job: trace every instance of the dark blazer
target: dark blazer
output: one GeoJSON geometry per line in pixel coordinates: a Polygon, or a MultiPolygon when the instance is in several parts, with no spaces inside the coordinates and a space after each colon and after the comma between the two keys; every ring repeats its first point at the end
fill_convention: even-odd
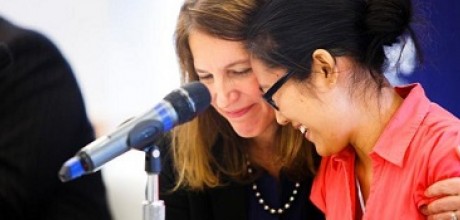
{"type": "MultiPolygon", "coordinates": [[[[228,185],[221,187],[203,190],[198,192],[182,189],[172,192],[171,191],[175,184],[176,179],[174,173],[171,156],[168,150],[169,143],[163,141],[156,144],[160,146],[162,153],[162,160],[163,164],[162,171],[160,175],[160,199],[164,201],[166,208],[166,220],[247,220],[248,216],[247,185],[240,184],[230,181],[228,185]]],[[[317,220],[324,219],[322,214],[315,206],[306,200],[309,198],[305,198],[307,213],[312,213],[311,218],[317,220]]],[[[308,187],[311,187],[311,182],[308,183],[308,187]]]]}
{"type": "Polygon", "coordinates": [[[5,220],[13,219],[18,220],[36,219],[51,220],[106,220],[111,219],[105,190],[100,173],[96,173],[68,183],[61,183],[58,177],[58,172],[63,163],[72,156],[82,147],[94,139],[93,129],[87,117],[81,93],[76,80],[69,65],[53,43],[41,34],[15,26],[4,19],[0,18],[0,57],[0,219],[5,220]]]}
{"type": "Polygon", "coordinates": [[[228,186],[205,190],[200,192],[181,189],[172,193],[171,190],[175,185],[176,179],[173,168],[171,155],[169,149],[169,139],[163,138],[161,142],[156,144],[160,146],[162,154],[162,171],[160,175],[160,199],[164,201],[166,208],[166,220],[242,220],[247,219],[247,212],[246,189],[244,185],[230,182],[228,186]]]}

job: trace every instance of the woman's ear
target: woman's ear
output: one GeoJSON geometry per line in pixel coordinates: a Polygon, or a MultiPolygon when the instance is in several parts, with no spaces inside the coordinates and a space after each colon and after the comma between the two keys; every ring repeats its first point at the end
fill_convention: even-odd
{"type": "Polygon", "coordinates": [[[312,57],[312,72],[315,76],[316,80],[320,80],[321,84],[330,86],[336,84],[338,76],[338,72],[334,71],[336,68],[336,63],[334,58],[327,50],[321,49],[317,49],[313,52],[312,57]]]}

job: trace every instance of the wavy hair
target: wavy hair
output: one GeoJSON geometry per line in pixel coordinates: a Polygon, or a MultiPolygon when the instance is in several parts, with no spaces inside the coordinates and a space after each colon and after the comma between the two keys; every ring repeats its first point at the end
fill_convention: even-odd
{"type": "MultiPolygon", "coordinates": [[[[226,183],[229,177],[232,181],[245,182],[252,181],[254,177],[247,173],[246,154],[247,139],[238,136],[226,119],[217,113],[214,108],[210,108],[189,123],[179,126],[173,131],[172,152],[174,165],[177,177],[176,189],[183,187],[197,190],[201,190],[207,187],[215,187],[226,183]]],[[[192,31],[199,31],[221,39],[244,42],[247,29],[248,20],[265,0],[201,0],[197,1],[189,0],[184,3],[180,11],[175,33],[175,46],[180,65],[182,83],[198,80],[189,43],[189,36],[192,31]]],[[[277,158],[273,158],[282,165],[282,170],[293,180],[303,180],[314,172],[313,154],[315,155],[314,148],[311,143],[307,142],[300,133],[289,126],[280,127],[275,134],[273,145],[277,146],[277,158]]]]}

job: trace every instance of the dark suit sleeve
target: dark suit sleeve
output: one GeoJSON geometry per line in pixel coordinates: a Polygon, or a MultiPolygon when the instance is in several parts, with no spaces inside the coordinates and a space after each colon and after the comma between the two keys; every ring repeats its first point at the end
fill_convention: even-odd
{"type": "Polygon", "coordinates": [[[37,33],[21,29],[0,18],[0,41],[8,46],[13,59],[10,65],[0,70],[0,219],[39,219],[56,220],[69,219],[102,220],[111,218],[106,198],[106,194],[100,173],[89,175],[68,183],[61,183],[58,178],[58,170],[65,161],[71,157],[82,147],[94,139],[93,131],[86,114],[82,97],[76,80],[68,64],[54,45],[45,37],[37,33]]]}

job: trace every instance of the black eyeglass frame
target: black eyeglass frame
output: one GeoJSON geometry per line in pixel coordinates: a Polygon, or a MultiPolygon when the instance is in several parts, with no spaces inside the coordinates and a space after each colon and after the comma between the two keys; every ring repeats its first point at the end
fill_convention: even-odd
{"type": "Polygon", "coordinates": [[[263,99],[273,108],[279,111],[279,108],[271,97],[280,89],[282,85],[284,85],[289,78],[293,75],[294,71],[288,71],[288,72],[275,82],[275,84],[268,89],[266,93],[263,94],[263,99]]]}

